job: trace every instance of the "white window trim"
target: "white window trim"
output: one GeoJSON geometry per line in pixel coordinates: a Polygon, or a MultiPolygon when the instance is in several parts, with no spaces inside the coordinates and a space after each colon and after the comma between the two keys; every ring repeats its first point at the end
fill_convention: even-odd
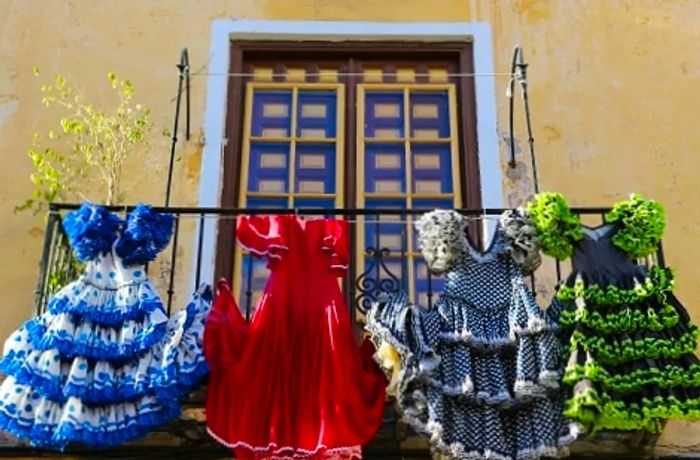
{"type": "MultiPolygon", "coordinates": [[[[202,160],[199,193],[199,207],[220,207],[223,173],[223,154],[225,142],[225,128],[230,48],[230,40],[316,40],[339,41],[351,40],[360,41],[472,41],[473,45],[475,73],[480,74],[475,80],[476,114],[481,190],[483,207],[503,207],[502,177],[497,130],[496,91],[492,36],[490,24],[482,22],[420,23],[315,21],[269,21],[224,19],[213,21],[211,36],[204,131],[206,140],[202,160]]],[[[217,227],[215,219],[206,219],[203,230],[202,264],[201,279],[207,282],[213,281],[214,274],[217,227]]]]}

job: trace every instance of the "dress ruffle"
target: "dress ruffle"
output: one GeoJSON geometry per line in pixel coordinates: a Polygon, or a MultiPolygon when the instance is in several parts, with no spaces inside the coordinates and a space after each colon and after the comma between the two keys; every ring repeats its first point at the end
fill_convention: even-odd
{"type": "Polygon", "coordinates": [[[69,313],[80,318],[98,324],[108,326],[120,325],[126,320],[141,320],[147,315],[157,310],[164,310],[161,300],[152,284],[148,281],[128,284],[115,289],[107,289],[101,288],[81,278],[63,288],[49,301],[47,309],[53,314],[69,313]]]}
{"type": "Polygon", "coordinates": [[[62,447],[71,442],[78,442],[89,445],[100,446],[116,445],[141,436],[179,414],[179,407],[175,401],[147,395],[134,400],[108,405],[90,406],[74,396],[61,404],[41,395],[40,390],[24,385],[18,384],[13,377],[8,377],[0,387],[0,394],[4,395],[0,403],[0,426],[20,438],[29,439],[32,445],[46,447],[62,447]]]}
{"type": "Polygon", "coordinates": [[[544,455],[557,455],[579,435],[579,427],[564,421],[561,412],[563,401],[559,390],[561,374],[560,350],[556,336],[557,328],[534,302],[518,302],[510,315],[505,311],[486,311],[474,314],[475,306],[443,294],[431,310],[409,304],[404,293],[374,305],[368,314],[366,327],[379,347],[384,343],[390,344],[400,355],[400,368],[397,387],[397,403],[403,418],[413,429],[427,437],[436,451],[462,459],[501,458],[533,458],[544,455]]]}
{"type": "Polygon", "coordinates": [[[165,336],[168,318],[160,308],[149,313],[141,320],[124,320],[121,326],[105,326],[86,320],[79,319],[68,313],[48,313],[27,322],[11,336],[10,340],[20,343],[29,341],[37,350],[46,350],[57,349],[63,358],[81,357],[98,360],[129,360],[157,344],[165,336]]]}
{"type": "Polygon", "coordinates": [[[541,264],[540,243],[536,228],[530,218],[529,213],[526,209],[506,210],[500,217],[500,221],[506,242],[506,250],[517,265],[520,266],[524,274],[532,274],[541,264]]]}
{"type": "MultiPolygon", "coordinates": [[[[156,393],[165,398],[179,398],[188,392],[207,372],[207,367],[200,348],[203,332],[203,322],[207,309],[207,302],[198,294],[186,308],[179,311],[168,320],[162,340],[130,362],[116,364],[108,360],[93,360],[82,356],[66,359],[58,348],[44,350],[34,348],[30,340],[9,340],[5,350],[5,356],[0,365],[0,369],[4,374],[13,376],[19,384],[28,385],[38,390],[40,394],[56,402],[64,402],[71,397],[77,397],[89,404],[106,404],[124,401],[149,393],[156,393]]],[[[15,333],[26,333],[26,328],[15,333]]]]}
{"type": "Polygon", "coordinates": [[[568,400],[565,407],[565,415],[583,422],[591,426],[593,432],[604,429],[611,430],[634,430],[643,429],[652,433],[659,433],[663,428],[665,421],[671,418],[685,420],[700,420],[700,392],[697,388],[680,390],[657,390],[654,395],[649,392],[623,398],[599,391],[587,380],[582,380],[577,383],[577,387],[573,397],[568,400]]]}
{"type": "Polygon", "coordinates": [[[82,262],[92,260],[101,254],[110,251],[117,237],[117,233],[121,225],[120,218],[100,206],[85,202],[78,210],[68,213],[63,220],[63,226],[78,259],[82,262]]]}
{"type": "Polygon", "coordinates": [[[573,214],[566,201],[560,193],[545,192],[537,195],[536,199],[528,205],[529,214],[537,230],[541,246],[544,253],[562,260],[571,256],[573,252],[575,243],[584,237],[581,223],[579,217],[573,214]]]}
{"type": "Polygon", "coordinates": [[[173,215],[154,212],[150,206],[142,204],[138,204],[135,209],[131,211],[125,222],[123,231],[115,246],[115,252],[122,260],[125,266],[129,266],[133,264],[144,264],[153,260],[168,244],[172,235],[174,219],[173,215]]]}
{"type": "Polygon", "coordinates": [[[663,207],[657,201],[645,199],[641,194],[632,194],[629,200],[619,202],[613,208],[611,212],[606,215],[606,222],[619,223],[622,227],[612,238],[613,243],[628,254],[630,258],[643,258],[655,253],[661,241],[665,228],[665,219],[663,207]]]}
{"type": "MultiPolygon", "coordinates": [[[[28,438],[33,445],[62,448],[72,441],[94,446],[116,445],[142,436],[152,429],[179,414],[178,398],[182,398],[198,383],[208,370],[202,351],[204,324],[211,302],[210,288],[204,284],[195,294],[189,304],[168,319],[160,310],[153,310],[164,316],[164,321],[156,322],[162,330],[155,342],[124,360],[124,354],[98,356],[98,341],[85,339],[90,357],[75,351],[65,353],[72,340],[50,340],[36,330],[59,330],[59,325],[79,317],[66,312],[58,314],[47,313],[27,323],[12,335],[5,344],[5,355],[0,368],[8,377],[0,387],[0,394],[5,395],[0,406],[0,427],[22,438],[28,438]],[[35,325],[49,323],[53,329],[35,325]],[[40,346],[56,345],[45,349],[40,346]]],[[[86,337],[100,337],[100,332],[86,337]]],[[[133,321],[124,321],[130,328],[133,321]]],[[[146,337],[135,333],[132,337],[146,337]]]]}
{"type": "Polygon", "coordinates": [[[460,260],[468,250],[468,244],[465,233],[468,222],[464,217],[455,211],[447,210],[436,210],[425,214],[416,222],[415,227],[418,233],[418,240],[427,265],[433,273],[440,274],[450,271],[460,260]]]}

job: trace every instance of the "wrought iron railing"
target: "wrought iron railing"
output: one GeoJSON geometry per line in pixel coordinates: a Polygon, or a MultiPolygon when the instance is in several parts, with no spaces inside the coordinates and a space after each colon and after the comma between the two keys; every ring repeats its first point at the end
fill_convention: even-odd
{"type": "MultiPolygon", "coordinates": [[[[380,217],[393,216],[399,222],[421,214],[427,210],[371,209],[300,209],[294,210],[258,209],[195,208],[183,207],[157,208],[153,209],[172,213],[175,218],[174,232],[170,247],[147,270],[157,266],[157,273],[151,275],[161,290],[169,312],[176,303],[175,298],[178,291],[187,291],[190,286],[182,288],[177,284],[198,285],[202,280],[203,227],[206,220],[234,219],[237,215],[294,213],[304,216],[325,216],[349,220],[351,227],[351,267],[345,283],[345,290],[353,318],[361,316],[378,296],[386,292],[395,292],[408,287],[408,239],[412,237],[409,225],[403,225],[400,249],[383,247],[379,238],[381,226],[386,224],[380,217]],[[358,234],[362,226],[374,225],[374,241],[368,241],[362,249],[366,259],[362,261],[356,261],[358,234]],[[398,270],[387,265],[389,258],[400,263],[398,270]]],[[[51,294],[78,275],[81,268],[74,256],[62,226],[62,219],[65,212],[77,208],[78,204],[52,204],[48,217],[35,300],[35,315],[43,312],[51,294]]],[[[252,284],[252,258],[247,258],[247,263],[240,267],[241,273],[233,273],[234,278],[244,276],[247,283],[241,287],[239,303],[248,317],[254,307],[252,284]]],[[[557,283],[567,274],[560,261],[546,261],[535,276],[557,283]]],[[[609,208],[576,208],[572,210],[593,225],[608,212],[609,208]]],[[[496,217],[504,209],[480,209],[459,211],[473,217],[496,217]]],[[[436,292],[434,279],[427,270],[427,300],[430,304],[436,292]]],[[[663,265],[663,253],[661,248],[652,262],[663,265]]],[[[111,207],[114,212],[128,212],[132,207],[111,207]]],[[[534,275],[530,280],[534,292],[537,287],[534,275]]]]}

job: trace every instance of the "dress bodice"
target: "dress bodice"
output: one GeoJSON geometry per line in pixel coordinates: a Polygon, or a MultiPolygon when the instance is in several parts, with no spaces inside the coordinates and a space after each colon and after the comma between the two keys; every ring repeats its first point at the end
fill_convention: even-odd
{"type": "Polygon", "coordinates": [[[487,249],[482,251],[475,247],[474,243],[467,238],[466,252],[452,270],[446,274],[443,295],[450,297],[457,298],[474,305],[478,305],[479,309],[492,309],[506,306],[511,288],[511,278],[513,274],[520,275],[513,270],[513,262],[509,255],[505,253],[502,228],[498,226],[487,249]],[[492,294],[486,298],[482,295],[485,290],[492,294]]]}
{"type": "Polygon", "coordinates": [[[103,290],[116,290],[123,287],[140,283],[147,279],[147,275],[144,264],[133,264],[126,267],[114,252],[110,252],[101,255],[86,265],[85,269],[81,276],[82,281],[103,290]]]}
{"type": "Polygon", "coordinates": [[[240,245],[255,255],[268,258],[268,265],[273,271],[282,266],[289,270],[299,271],[303,267],[303,275],[307,280],[310,272],[321,274],[326,273],[343,275],[348,266],[349,255],[348,232],[348,221],[324,218],[306,220],[293,215],[267,215],[265,216],[243,216],[238,219],[236,235],[240,245]],[[277,264],[283,259],[287,260],[285,264],[277,264]]]}
{"type": "Polygon", "coordinates": [[[589,227],[583,226],[583,238],[575,244],[572,259],[573,269],[579,273],[584,273],[596,278],[609,279],[626,274],[636,274],[640,268],[626,253],[614,244],[613,237],[620,228],[617,224],[606,224],[598,227],[589,227]]]}

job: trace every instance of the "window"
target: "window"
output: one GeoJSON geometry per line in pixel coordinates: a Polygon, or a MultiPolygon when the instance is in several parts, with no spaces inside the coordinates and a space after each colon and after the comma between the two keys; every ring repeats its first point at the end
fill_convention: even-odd
{"type": "Polygon", "coordinates": [[[342,172],[343,150],[337,128],[342,127],[343,113],[337,109],[343,96],[343,87],[339,85],[269,85],[252,83],[248,86],[246,98],[249,102],[246,114],[242,170],[248,173],[241,175],[241,205],[251,207],[277,208],[310,207],[332,208],[343,206],[343,177],[342,172]]]}
{"type": "MultiPolygon", "coordinates": [[[[358,157],[358,206],[370,209],[461,208],[459,189],[454,185],[460,183],[458,156],[458,144],[455,87],[449,84],[364,84],[358,86],[358,126],[362,126],[357,135],[358,157]]],[[[419,252],[410,215],[407,223],[391,223],[392,215],[379,217],[380,223],[371,222],[363,223],[364,231],[359,232],[356,259],[364,262],[365,271],[372,268],[373,258],[364,251],[368,247],[390,249],[385,263],[389,271],[396,276],[414,301],[427,305],[429,289],[440,290],[440,280],[435,280],[432,284],[419,252]]]]}
{"type": "MultiPolygon", "coordinates": [[[[257,208],[449,208],[480,205],[472,79],[454,77],[456,73],[469,73],[472,68],[471,47],[469,43],[433,44],[302,43],[252,42],[232,44],[232,73],[243,73],[246,78],[230,78],[227,129],[228,144],[224,156],[223,206],[257,208]]],[[[396,216],[367,217],[356,224],[350,277],[353,281],[373,264],[365,251],[370,246],[390,249],[385,265],[416,301],[426,302],[429,278],[416,244],[412,222],[398,222],[396,216]]],[[[234,277],[242,306],[254,304],[268,277],[264,261],[250,259],[235,248],[232,221],[220,222],[217,264],[217,276],[234,277]]],[[[432,290],[439,290],[439,282],[432,284],[432,290]]],[[[376,274],[378,285],[383,275],[376,274]]],[[[347,286],[356,289],[354,281],[347,286]]]]}

